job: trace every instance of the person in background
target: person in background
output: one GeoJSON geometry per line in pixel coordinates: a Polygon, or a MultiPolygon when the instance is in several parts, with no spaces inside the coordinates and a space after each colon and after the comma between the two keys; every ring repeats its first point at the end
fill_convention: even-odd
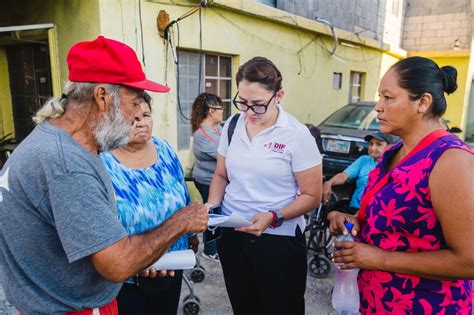
{"type": "Polygon", "coordinates": [[[183,206],[160,226],[130,237],[117,218],[114,192],[110,178],[99,157],[99,152],[117,149],[127,144],[134,121],[140,114],[144,90],[166,93],[170,88],[148,80],[133,49],[120,42],[100,36],[95,40],[76,43],[69,51],[67,58],[69,77],[61,97],[50,98],[33,118],[38,125],[22,142],[7,161],[0,175],[0,280],[9,302],[24,314],[117,314],[116,297],[124,280],[148,267],[164,254],[170,245],[187,232],[202,232],[207,227],[208,209],[203,205],[183,206]]]}
{"type": "Polygon", "coordinates": [[[341,185],[349,181],[355,180],[355,189],[350,199],[350,202],[345,210],[349,213],[355,213],[360,207],[360,202],[363,192],[368,180],[369,172],[374,169],[376,165],[379,161],[383,153],[388,146],[394,142],[394,138],[392,136],[384,134],[380,132],[376,132],[366,136],[364,140],[369,143],[368,151],[368,155],[361,156],[342,172],[335,175],[323,184],[322,199],[324,203],[327,203],[332,192],[332,186],[337,185],[341,185]]]}
{"type": "Polygon", "coordinates": [[[377,166],[370,174],[357,217],[332,211],[330,222],[335,232],[348,233],[343,224],[346,219],[354,224],[353,235],[360,231],[362,242],[336,242],[335,247],[340,249],[333,254],[333,260],[344,269],[360,268],[358,280],[361,298],[361,314],[472,314],[472,280],[474,276],[473,234],[474,218],[474,200],[472,176],[474,165],[473,152],[460,139],[446,131],[440,120],[448,107],[444,93],[451,94],[457,89],[457,70],[450,66],[439,67],[433,60],[422,57],[411,57],[400,61],[389,69],[382,79],[379,88],[380,99],[376,105],[381,132],[400,136],[402,141],[388,148],[377,166]]]}
{"type": "MultiPolygon", "coordinates": [[[[155,228],[163,223],[182,207],[190,204],[190,200],[182,169],[175,153],[167,142],[151,135],[153,128],[153,123],[150,97],[146,92],[141,103],[141,111],[136,115],[129,142],[125,147],[117,149],[111,152],[102,152],[100,156],[111,178],[116,197],[118,218],[129,235],[141,234],[155,228]]],[[[150,277],[149,273],[155,274],[155,270],[151,269],[141,274],[127,280],[124,284],[117,298],[119,314],[124,315],[160,314],[169,315],[176,314],[179,302],[182,279],[182,270],[176,271],[172,277],[165,277],[166,273],[161,271],[163,277],[150,277]]],[[[168,251],[184,250],[188,248],[188,240],[196,252],[199,241],[197,235],[182,235],[169,247],[168,251]]]]}
{"type": "MultiPolygon", "coordinates": [[[[200,194],[205,204],[207,202],[211,180],[215,170],[217,159],[217,149],[221,134],[222,128],[221,124],[223,116],[223,106],[220,97],[213,94],[205,93],[201,93],[195,100],[192,107],[192,113],[191,120],[193,135],[193,153],[195,157],[195,163],[192,174],[194,179],[194,183],[200,194]]],[[[219,261],[219,257],[217,251],[216,241],[207,242],[204,238],[204,243],[203,256],[214,261],[219,261]]]]}
{"type": "Polygon", "coordinates": [[[250,226],[233,229],[222,227],[222,237],[217,241],[219,257],[222,265],[226,287],[234,313],[238,315],[265,314],[288,314],[303,315],[305,307],[304,298],[307,268],[304,231],[305,223],[303,215],[317,207],[321,199],[322,174],[321,157],[314,139],[306,126],[284,111],[280,103],[284,96],[281,73],[271,61],[262,57],[255,57],[240,67],[236,77],[238,91],[233,101],[234,106],[243,113],[238,118],[230,145],[227,133],[231,119],[224,126],[218,149],[217,166],[211,184],[208,202],[211,206],[222,203],[222,213],[228,215],[236,213],[251,221],[250,226]],[[296,197],[299,188],[300,196],[296,197]]]}
{"type": "Polygon", "coordinates": [[[315,140],[319,151],[321,152],[325,151],[323,149],[321,133],[320,129],[312,124],[308,123],[305,124],[305,125],[308,129],[315,140]]]}

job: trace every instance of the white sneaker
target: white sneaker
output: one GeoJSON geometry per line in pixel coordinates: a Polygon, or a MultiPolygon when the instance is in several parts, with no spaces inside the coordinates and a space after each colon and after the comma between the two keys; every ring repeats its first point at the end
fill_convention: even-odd
{"type": "Polygon", "coordinates": [[[221,261],[219,259],[218,253],[214,254],[205,254],[203,251],[202,256],[208,259],[213,261],[217,262],[221,261]]]}

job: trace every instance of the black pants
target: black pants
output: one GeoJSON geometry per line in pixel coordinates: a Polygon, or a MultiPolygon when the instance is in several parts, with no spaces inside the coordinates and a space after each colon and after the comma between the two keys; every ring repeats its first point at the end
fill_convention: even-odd
{"type": "MultiPolygon", "coordinates": [[[[203,200],[203,203],[206,203],[208,199],[210,185],[203,184],[196,181],[194,183],[200,194],[203,200]]],[[[207,242],[204,238],[204,247],[203,252],[208,255],[213,255],[217,253],[217,246],[215,241],[207,242]]]]}
{"type": "Polygon", "coordinates": [[[217,241],[219,255],[223,270],[226,287],[232,306],[235,315],[280,315],[304,315],[305,305],[304,296],[306,285],[307,264],[305,253],[305,239],[298,226],[295,237],[263,234],[260,238],[247,233],[237,232],[230,228],[223,228],[222,238],[217,241]]]}
{"type": "Polygon", "coordinates": [[[139,278],[136,284],[125,283],[117,296],[119,315],[176,315],[179,303],[182,280],[182,271],[176,271],[175,277],[139,278]]]}

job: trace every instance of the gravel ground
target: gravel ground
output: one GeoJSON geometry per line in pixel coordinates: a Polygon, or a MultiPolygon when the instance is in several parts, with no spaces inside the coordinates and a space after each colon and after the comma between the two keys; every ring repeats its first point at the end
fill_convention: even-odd
{"type": "MultiPolygon", "coordinates": [[[[205,270],[205,279],[200,283],[193,284],[195,295],[201,300],[200,310],[199,314],[206,315],[223,315],[232,314],[232,311],[223,280],[222,271],[219,263],[207,259],[198,254],[201,263],[205,270]]],[[[306,314],[337,314],[332,311],[330,289],[331,291],[333,274],[326,279],[316,279],[311,277],[307,277],[306,303],[306,314]]],[[[0,286],[0,315],[17,315],[18,313],[15,308],[11,306],[5,298],[2,288],[0,286]]],[[[182,300],[189,294],[189,290],[183,281],[181,299],[181,303],[178,310],[178,314],[184,314],[182,307],[183,305],[182,300]]]]}
{"type": "MultiPolygon", "coordinates": [[[[233,314],[223,280],[222,271],[219,263],[209,260],[198,254],[201,264],[206,269],[204,282],[194,284],[193,286],[196,296],[198,296],[201,302],[201,310],[200,314],[221,315],[233,314]]],[[[307,286],[305,298],[306,302],[306,314],[322,314],[337,314],[332,310],[331,303],[331,291],[334,273],[332,272],[328,278],[324,279],[316,279],[308,276],[307,281],[307,286]]],[[[189,294],[189,290],[183,281],[181,301],[189,294]]],[[[184,314],[182,308],[182,301],[178,311],[180,315],[184,314]]]]}
{"type": "MultiPolygon", "coordinates": [[[[231,315],[232,311],[223,280],[220,264],[206,259],[199,255],[202,265],[205,269],[205,279],[201,283],[197,283],[193,285],[196,296],[198,296],[201,302],[199,315],[231,315]]],[[[305,297],[306,301],[306,314],[317,315],[334,315],[337,313],[331,309],[331,291],[334,274],[333,270],[327,279],[316,279],[308,276],[306,293],[305,297]]],[[[7,302],[4,293],[0,285],[0,315],[18,315],[18,311],[7,302]]],[[[178,310],[179,315],[184,314],[182,308],[183,304],[182,301],[189,293],[189,288],[183,283],[183,287],[181,297],[181,303],[178,310]]]]}

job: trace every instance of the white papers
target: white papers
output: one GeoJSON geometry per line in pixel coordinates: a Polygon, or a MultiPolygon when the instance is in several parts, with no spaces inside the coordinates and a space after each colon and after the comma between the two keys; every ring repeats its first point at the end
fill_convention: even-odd
{"type": "Polygon", "coordinates": [[[227,227],[235,228],[238,227],[243,227],[251,225],[251,222],[245,218],[236,213],[232,213],[230,216],[215,214],[209,214],[209,219],[208,226],[227,227]]]}
{"type": "Polygon", "coordinates": [[[192,269],[196,264],[196,258],[194,252],[191,250],[181,250],[179,251],[175,251],[164,254],[161,258],[150,267],[154,267],[157,270],[177,270],[192,269]]]}

